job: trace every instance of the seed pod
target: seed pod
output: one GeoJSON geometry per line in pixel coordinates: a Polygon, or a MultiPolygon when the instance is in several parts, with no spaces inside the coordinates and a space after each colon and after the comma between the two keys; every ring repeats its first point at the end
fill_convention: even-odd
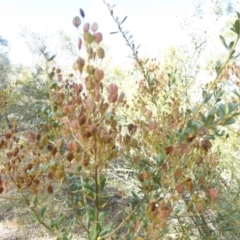
{"type": "Polygon", "coordinates": [[[83,28],[84,32],[89,32],[90,26],[91,25],[87,22],[88,23],[85,23],[83,28]]]}
{"type": "Polygon", "coordinates": [[[47,187],[47,191],[50,195],[51,194],[53,193],[53,189],[52,185],[48,185],[47,187]]]}
{"type": "Polygon", "coordinates": [[[94,34],[95,40],[95,41],[97,44],[101,42],[103,39],[102,33],[101,32],[97,32],[94,34]]]}
{"type": "Polygon", "coordinates": [[[79,38],[78,43],[78,49],[80,50],[82,46],[82,40],[83,39],[79,38]]]}
{"type": "Polygon", "coordinates": [[[97,56],[101,59],[103,59],[105,57],[105,53],[103,48],[101,47],[99,47],[96,52],[97,56]]]}
{"type": "Polygon", "coordinates": [[[80,26],[81,22],[81,21],[80,17],[77,16],[73,18],[73,25],[77,28],[80,26]]]}
{"type": "Polygon", "coordinates": [[[94,40],[95,42],[95,38],[94,35],[90,34],[92,33],[86,32],[84,34],[84,39],[88,44],[92,44],[93,42],[94,40]]]}
{"type": "Polygon", "coordinates": [[[74,157],[74,154],[72,152],[68,152],[66,157],[68,161],[72,161],[74,157]]]}
{"type": "Polygon", "coordinates": [[[48,172],[48,175],[47,176],[49,179],[53,179],[54,176],[52,171],[48,172]]]}
{"type": "Polygon", "coordinates": [[[184,190],[184,186],[181,184],[176,187],[176,192],[177,190],[178,194],[182,194],[182,193],[184,190]]]}
{"type": "Polygon", "coordinates": [[[104,72],[101,70],[97,68],[96,68],[94,72],[94,79],[98,82],[99,82],[103,79],[104,75],[104,72]]]}
{"type": "Polygon", "coordinates": [[[83,10],[83,9],[80,8],[79,11],[82,18],[86,17],[85,16],[85,14],[83,10]]]}
{"type": "Polygon", "coordinates": [[[59,181],[62,177],[63,178],[64,175],[64,171],[60,169],[58,170],[57,171],[56,169],[55,176],[59,181]]]}
{"type": "Polygon", "coordinates": [[[98,30],[98,24],[96,22],[91,25],[91,29],[94,33],[95,32],[98,30]]]}
{"type": "Polygon", "coordinates": [[[218,190],[214,188],[210,188],[209,190],[209,194],[210,198],[215,199],[218,197],[218,190]]]}

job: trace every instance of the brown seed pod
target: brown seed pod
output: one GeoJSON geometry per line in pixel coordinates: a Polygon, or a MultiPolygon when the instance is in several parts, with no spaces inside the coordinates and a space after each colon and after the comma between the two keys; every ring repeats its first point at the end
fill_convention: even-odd
{"type": "Polygon", "coordinates": [[[83,39],[79,38],[78,43],[78,49],[80,50],[82,46],[82,40],[83,39]]]}
{"type": "Polygon", "coordinates": [[[9,139],[10,137],[11,139],[12,134],[10,133],[6,133],[5,136],[5,138],[9,139]]]}
{"type": "Polygon", "coordinates": [[[11,152],[7,152],[6,155],[9,159],[10,158],[13,156],[13,153],[11,152]]]}
{"type": "Polygon", "coordinates": [[[55,174],[51,171],[49,172],[48,172],[47,176],[49,179],[53,179],[54,175],[55,174]]]}
{"type": "Polygon", "coordinates": [[[144,171],[143,173],[143,177],[145,181],[146,180],[150,179],[151,175],[152,174],[148,171],[144,171]]]}
{"type": "Polygon", "coordinates": [[[143,174],[139,174],[138,177],[139,181],[142,182],[144,181],[144,178],[143,174]]]}
{"type": "Polygon", "coordinates": [[[99,82],[103,79],[104,75],[104,72],[100,69],[96,68],[94,71],[94,79],[98,82],[99,82]]]}
{"type": "Polygon", "coordinates": [[[89,157],[85,156],[83,160],[83,164],[85,167],[89,165],[90,160],[89,157]]]}
{"type": "Polygon", "coordinates": [[[56,143],[57,150],[58,149],[60,149],[61,148],[63,143],[62,139],[58,139],[56,143]]]}
{"type": "Polygon", "coordinates": [[[74,154],[72,152],[68,152],[66,157],[68,161],[72,161],[74,158],[74,154]]]}
{"type": "Polygon", "coordinates": [[[50,195],[51,194],[53,193],[53,189],[52,185],[48,185],[47,187],[47,191],[50,195]]]}
{"type": "Polygon", "coordinates": [[[182,169],[179,168],[175,170],[174,174],[177,179],[181,178],[183,176],[183,172],[182,169]]]}
{"type": "Polygon", "coordinates": [[[171,153],[172,153],[173,149],[174,150],[173,146],[168,146],[164,148],[167,155],[171,153]]]}
{"type": "Polygon", "coordinates": [[[103,37],[101,32],[96,32],[94,35],[95,39],[95,41],[98,45],[103,39],[103,37]]]}
{"type": "Polygon", "coordinates": [[[201,145],[204,150],[207,151],[210,149],[211,149],[212,145],[209,139],[205,139],[201,141],[201,145]]]}
{"type": "Polygon", "coordinates": [[[88,22],[84,24],[83,28],[84,32],[89,32],[90,26],[90,24],[88,22]]]}
{"type": "Polygon", "coordinates": [[[184,190],[184,185],[180,184],[181,185],[176,186],[176,190],[178,194],[182,194],[184,190]]]}

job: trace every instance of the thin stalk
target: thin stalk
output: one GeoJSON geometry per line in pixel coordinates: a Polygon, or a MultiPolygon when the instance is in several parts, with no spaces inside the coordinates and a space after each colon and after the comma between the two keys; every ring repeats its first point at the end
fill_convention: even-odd
{"type": "Polygon", "coordinates": [[[132,217],[137,211],[143,202],[144,202],[145,198],[145,196],[137,205],[135,209],[127,216],[128,217],[121,222],[123,223],[120,223],[118,227],[115,228],[112,232],[108,234],[103,236],[103,239],[106,239],[112,236],[113,235],[123,227],[132,217]]]}
{"type": "MultiPolygon", "coordinates": [[[[240,38],[240,35],[238,35],[228,55],[224,63],[221,67],[216,77],[209,87],[207,91],[208,92],[210,92],[218,82],[219,78],[219,77],[224,69],[231,59],[232,56],[240,38]]],[[[203,100],[196,110],[195,112],[189,120],[188,123],[192,121],[198,113],[203,106],[204,104],[204,100],[203,100]]]]}

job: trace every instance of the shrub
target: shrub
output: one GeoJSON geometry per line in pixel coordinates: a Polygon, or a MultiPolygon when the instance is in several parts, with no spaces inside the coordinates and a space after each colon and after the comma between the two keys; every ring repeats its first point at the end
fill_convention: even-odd
{"type": "MultiPolygon", "coordinates": [[[[71,239],[74,226],[81,226],[82,236],[88,239],[159,239],[165,236],[187,239],[191,236],[210,239],[218,237],[219,232],[207,219],[215,219],[214,211],[217,207],[218,198],[222,191],[218,183],[218,157],[213,145],[215,137],[220,136],[222,129],[235,122],[235,118],[238,114],[238,99],[226,103],[223,97],[224,93],[223,89],[224,69],[236,58],[235,51],[240,35],[240,13],[231,30],[236,33],[236,39],[228,44],[221,38],[229,53],[225,61],[216,65],[216,78],[202,90],[202,101],[188,109],[178,94],[178,83],[174,77],[159,70],[157,61],[140,59],[134,44],[122,27],[123,22],[114,16],[113,6],[106,5],[132,52],[136,67],[142,75],[142,79],[136,83],[136,93],[131,104],[115,83],[105,84],[104,73],[98,63],[104,61],[105,53],[101,45],[103,38],[102,33],[98,31],[97,23],[90,24],[86,22],[80,35],[78,43],[80,55],[73,65],[74,70],[78,71],[80,80],[75,81],[72,75],[65,77],[61,70],[54,67],[49,71],[49,65],[55,56],[49,57],[44,50],[48,87],[46,94],[48,99],[38,112],[46,119],[38,128],[19,137],[15,130],[6,131],[0,142],[1,154],[1,168],[0,191],[3,196],[8,196],[11,189],[16,189],[26,204],[33,219],[44,227],[59,239],[71,239]],[[108,182],[108,171],[113,160],[120,157],[132,170],[136,185],[127,201],[128,208],[121,209],[121,221],[116,227],[111,221],[107,207],[109,200],[105,195],[108,182]],[[51,205],[51,195],[57,197],[61,194],[66,204],[66,209],[71,209],[71,214],[66,211],[61,213],[51,205]],[[83,58],[81,53],[83,47],[87,51],[87,57],[83,58]]],[[[73,18],[73,24],[78,30],[82,25],[82,19],[86,16],[81,8],[80,15],[73,18]]],[[[119,189],[120,195],[124,195],[124,189],[119,189]]]]}

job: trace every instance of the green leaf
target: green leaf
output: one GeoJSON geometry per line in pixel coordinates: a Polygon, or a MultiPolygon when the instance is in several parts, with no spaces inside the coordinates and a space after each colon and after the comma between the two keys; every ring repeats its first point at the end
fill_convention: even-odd
{"type": "Polygon", "coordinates": [[[219,107],[219,115],[220,119],[223,119],[224,115],[225,117],[226,112],[226,108],[225,104],[220,104],[219,107]]]}
{"type": "Polygon", "coordinates": [[[100,178],[100,190],[102,191],[104,189],[106,181],[106,177],[103,175],[101,175],[100,178]]]}
{"type": "Polygon", "coordinates": [[[240,55],[240,53],[235,56],[232,56],[231,60],[232,59],[237,59],[240,55]]]}
{"type": "Polygon", "coordinates": [[[118,31],[116,32],[110,32],[110,34],[115,34],[120,32],[118,31]]]}
{"type": "Polygon", "coordinates": [[[213,94],[211,93],[207,93],[206,96],[205,102],[203,103],[207,103],[211,98],[213,94]]]}
{"type": "Polygon", "coordinates": [[[54,72],[50,72],[52,73],[48,74],[48,76],[51,80],[53,78],[54,74],[54,72]]]}
{"type": "Polygon", "coordinates": [[[58,107],[58,105],[54,105],[53,109],[55,113],[56,111],[57,113],[58,107]]]}
{"type": "Polygon", "coordinates": [[[221,61],[218,60],[215,65],[215,70],[218,75],[220,73],[221,65],[221,61]]]}
{"type": "Polygon", "coordinates": [[[207,118],[200,112],[199,112],[201,119],[203,123],[207,124],[207,118]]]}
{"type": "Polygon", "coordinates": [[[234,26],[229,29],[231,30],[236,33],[237,33],[237,32],[234,26]]]}
{"type": "Polygon", "coordinates": [[[240,35],[240,19],[237,19],[235,22],[234,26],[237,34],[240,35]]]}
{"type": "Polygon", "coordinates": [[[34,198],[34,201],[33,202],[35,207],[38,203],[38,196],[37,194],[34,198]]]}
{"type": "Polygon", "coordinates": [[[93,226],[90,228],[89,239],[92,240],[96,240],[97,234],[97,230],[95,226],[93,226]]]}
{"type": "Polygon", "coordinates": [[[231,41],[229,45],[229,47],[231,50],[234,44],[234,41],[231,41]]]}
{"type": "Polygon", "coordinates": [[[232,113],[233,111],[237,109],[238,105],[238,103],[228,103],[228,114],[232,113]]]}
{"type": "Polygon", "coordinates": [[[47,60],[49,62],[53,60],[56,56],[57,55],[54,55],[47,60]]]}
{"type": "Polygon", "coordinates": [[[50,89],[56,89],[57,85],[57,82],[56,83],[55,81],[51,84],[50,89]]]}
{"type": "Polygon", "coordinates": [[[189,119],[191,114],[191,110],[189,109],[187,109],[185,115],[185,120],[187,123],[189,119]]]}
{"type": "Polygon", "coordinates": [[[161,153],[159,153],[156,158],[157,166],[161,166],[163,161],[163,157],[161,153]]]}
{"type": "Polygon", "coordinates": [[[206,92],[205,89],[202,93],[202,97],[205,103],[206,96],[206,92]]]}
{"type": "Polygon", "coordinates": [[[46,206],[45,206],[41,209],[40,216],[42,218],[43,218],[46,211],[46,206]]]}
{"type": "Polygon", "coordinates": [[[212,114],[209,114],[207,118],[207,125],[210,126],[211,126],[215,118],[216,117],[212,114]]]}
{"type": "Polygon", "coordinates": [[[95,192],[94,188],[90,185],[88,184],[90,183],[84,182],[83,181],[82,185],[84,188],[90,190],[91,192],[95,192]]]}
{"type": "Polygon", "coordinates": [[[197,106],[195,106],[192,108],[192,112],[194,115],[197,109],[197,106]]]}
{"type": "Polygon", "coordinates": [[[95,209],[93,207],[89,206],[87,206],[86,209],[88,216],[88,217],[90,221],[94,221],[95,217],[95,209]]]}
{"type": "Polygon", "coordinates": [[[100,236],[103,236],[111,232],[113,228],[113,222],[112,222],[108,224],[106,228],[104,228],[102,232],[101,231],[100,236]]]}
{"type": "Polygon", "coordinates": [[[235,118],[231,118],[227,120],[223,123],[222,124],[223,126],[230,125],[236,122],[236,119],[235,118]]]}
{"type": "Polygon", "coordinates": [[[84,208],[82,208],[78,207],[77,210],[78,215],[81,216],[86,213],[86,209],[84,208]]]}
{"type": "Polygon", "coordinates": [[[223,44],[228,51],[229,49],[229,48],[224,38],[220,35],[220,39],[223,44]]]}
{"type": "Polygon", "coordinates": [[[127,16],[122,20],[121,24],[123,24],[127,18],[127,16]]]}
{"type": "Polygon", "coordinates": [[[239,12],[235,12],[237,13],[237,16],[240,20],[240,13],[239,12]]]}
{"type": "Polygon", "coordinates": [[[30,211],[30,215],[33,220],[38,223],[39,221],[37,215],[32,211],[30,211]]]}

